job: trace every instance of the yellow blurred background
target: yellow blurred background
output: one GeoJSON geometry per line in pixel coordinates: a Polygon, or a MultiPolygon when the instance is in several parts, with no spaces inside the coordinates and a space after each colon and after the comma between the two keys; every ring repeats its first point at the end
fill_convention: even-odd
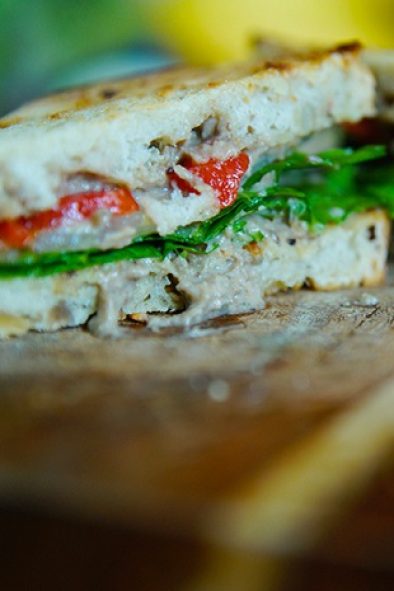
{"type": "Polygon", "coordinates": [[[218,60],[238,59],[246,56],[250,50],[250,41],[253,36],[264,35],[300,44],[324,44],[357,39],[361,40],[367,45],[386,47],[394,46],[394,0],[194,0],[145,0],[144,4],[147,17],[155,32],[165,43],[193,62],[214,62],[218,60]]]}
{"type": "Polygon", "coordinates": [[[62,87],[110,77],[124,76],[180,61],[195,63],[213,63],[219,61],[243,58],[251,53],[251,40],[257,36],[264,36],[288,43],[320,45],[358,39],[369,45],[380,47],[394,47],[394,0],[106,0],[0,0],[0,115],[34,96],[62,87]]]}

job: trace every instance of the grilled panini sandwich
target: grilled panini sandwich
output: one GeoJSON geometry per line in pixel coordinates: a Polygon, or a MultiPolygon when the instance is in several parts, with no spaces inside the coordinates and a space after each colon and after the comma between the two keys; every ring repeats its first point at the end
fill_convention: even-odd
{"type": "Polygon", "coordinates": [[[23,107],[0,120],[0,333],[11,336],[30,330],[52,330],[86,324],[99,335],[115,335],[122,324],[144,322],[153,328],[171,325],[188,327],[212,317],[263,308],[265,295],[306,285],[319,290],[378,283],[384,278],[389,228],[390,203],[369,181],[368,166],[385,154],[379,145],[354,150],[336,146],[336,126],[346,122],[354,123],[375,114],[375,80],[359,57],[359,47],[353,45],[303,56],[207,69],[180,68],[138,78],[84,87],[45,97],[23,107]]]}

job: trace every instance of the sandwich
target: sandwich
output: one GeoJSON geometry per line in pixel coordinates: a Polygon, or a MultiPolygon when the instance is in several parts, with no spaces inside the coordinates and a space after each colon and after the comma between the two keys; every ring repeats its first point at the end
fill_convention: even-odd
{"type": "Polygon", "coordinates": [[[220,315],[237,314],[263,308],[266,295],[303,287],[325,290],[362,285],[373,286],[384,280],[390,221],[394,200],[392,188],[380,183],[376,168],[384,163],[385,148],[375,144],[354,149],[340,145],[337,131],[343,123],[354,123],[375,114],[375,79],[360,57],[360,48],[353,44],[330,50],[271,60],[256,58],[250,62],[207,69],[176,68],[149,75],[78,88],[41,98],[0,119],[0,331],[3,336],[20,334],[29,330],[48,331],[84,325],[98,335],[121,335],[126,327],[144,324],[153,329],[169,326],[188,328],[220,315]]]}

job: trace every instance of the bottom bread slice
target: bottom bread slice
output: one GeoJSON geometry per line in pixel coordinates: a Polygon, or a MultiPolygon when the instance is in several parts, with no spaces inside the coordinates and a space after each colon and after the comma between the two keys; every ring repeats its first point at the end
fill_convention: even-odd
{"type": "Polygon", "coordinates": [[[341,224],[327,227],[319,232],[310,232],[303,223],[292,226],[279,221],[267,221],[255,215],[248,219],[248,235],[229,230],[220,238],[216,250],[205,255],[169,256],[165,260],[147,259],[110,264],[77,272],[38,278],[19,278],[0,281],[0,336],[18,335],[31,329],[49,331],[86,324],[93,331],[102,335],[116,335],[120,323],[131,321],[146,322],[153,330],[165,326],[190,326],[219,315],[240,313],[264,307],[264,296],[281,290],[296,289],[303,286],[320,290],[330,290],[361,285],[370,286],[383,282],[388,247],[390,222],[384,212],[378,210],[360,214],[354,214],[341,224]]]}

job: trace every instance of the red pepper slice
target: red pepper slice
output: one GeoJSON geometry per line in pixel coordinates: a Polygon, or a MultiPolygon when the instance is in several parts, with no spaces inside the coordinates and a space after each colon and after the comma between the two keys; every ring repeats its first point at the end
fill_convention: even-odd
{"type": "MultiPolygon", "coordinates": [[[[191,194],[195,194],[200,195],[200,192],[191,185],[190,182],[178,176],[178,175],[172,168],[167,171],[167,175],[170,181],[174,183],[182,192],[191,194]]],[[[193,160],[189,157],[185,157],[181,160],[180,165],[192,172],[191,169],[193,168],[194,164],[193,160]]]]}
{"type": "Polygon", "coordinates": [[[116,216],[130,214],[138,210],[139,206],[128,189],[124,187],[116,187],[97,191],[89,191],[65,196],[60,199],[57,208],[35,213],[29,216],[23,216],[13,219],[0,221],[0,241],[12,248],[22,248],[41,231],[56,228],[66,222],[79,222],[89,218],[100,209],[104,209],[116,216]]]}
{"type": "MultiPolygon", "coordinates": [[[[193,174],[199,177],[203,182],[211,187],[216,192],[222,208],[231,205],[236,199],[242,178],[248,169],[250,161],[248,155],[241,152],[238,156],[229,158],[223,161],[213,158],[204,163],[196,163],[190,157],[184,158],[180,164],[193,174]]],[[[201,194],[189,182],[181,178],[171,169],[168,173],[169,179],[177,185],[180,190],[188,193],[201,194]]]]}
{"type": "Polygon", "coordinates": [[[388,144],[392,141],[394,129],[393,125],[382,121],[378,119],[365,118],[356,123],[344,123],[343,127],[345,131],[350,137],[353,142],[358,145],[371,144],[388,144]]]}

